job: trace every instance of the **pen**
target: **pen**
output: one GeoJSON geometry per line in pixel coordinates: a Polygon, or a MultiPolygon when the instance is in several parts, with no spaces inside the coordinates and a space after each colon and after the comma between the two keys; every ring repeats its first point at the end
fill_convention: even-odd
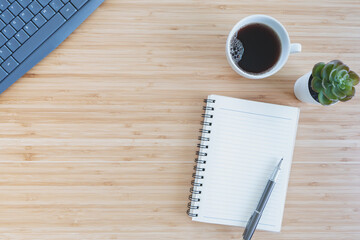
{"type": "Polygon", "coordinates": [[[243,240],[250,240],[252,237],[255,231],[262,214],[274,187],[276,183],[279,173],[281,169],[281,165],[283,161],[283,157],[276,167],[271,176],[267,184],[259,202],[256,208],[256,209],[250,218],[243,233],[243,240]]]}

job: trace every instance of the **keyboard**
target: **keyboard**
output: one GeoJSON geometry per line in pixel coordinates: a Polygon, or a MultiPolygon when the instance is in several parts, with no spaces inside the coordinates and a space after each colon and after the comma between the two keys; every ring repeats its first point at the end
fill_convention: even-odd
{"type": "Polygon", "coordinates": [[[4,91],[11,85],[51,52],[73,32],[104,0],[0,0],[0,94],[4,91]]]}

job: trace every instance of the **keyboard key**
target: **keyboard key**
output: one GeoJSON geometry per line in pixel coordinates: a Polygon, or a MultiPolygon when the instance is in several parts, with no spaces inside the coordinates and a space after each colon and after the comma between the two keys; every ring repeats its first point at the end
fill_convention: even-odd
{"type": "Polygon", "coordinates": [[[34,15],[27,9],[25,9],[20,15],[20,16],[25,23],[29,22],[33,17],[34,15]]]}
{"type": "Polygon", "coordinates": [[[18,1],[21,5],[24,9],[25,8],[33,1],[31,0],[18,0],[18,1]]]}
{"type": "Polygon", "coordinates": [[[0,81],[2,81],[8,74],[1,68],[0,69],[0,81]]]}
{"type": "Polygon", "coordinates": [[[56,13],[54,11],[49,5],[45,7],[41,12],[44,17],[48,20],[56,13]]]}
{"type": "Polygon", "coordinates": [[[36,15],[32,20],[39,29],[42,25],[44,25],[46,21],[46,20],[40,13],[36,15]]]}
{"type": "Polygon", "coordinates": [[[1,19],[0,22],[0,30],[2,30],[6,25],[1,19]]]}
{"type": "Polygon", "coordinates": [[[10,4],[9,3],[7,0],[0,0],[0,10],[4,11],[10,4]]]}
{"type": "Polygon", "coordinates": [[[23,30],[20,30],[15,36],[16,38],[21,44],[25,42],[29,37],[27,33],[23,30]]]}
{"type": "Polygon", "coordinates": [[[6,44],[9,49],[13,52],[18,48],[20,47],[20,43],[14,38],[13,38],[9,40],[6,44]]]}
{"type": "Polygon", "coordinates": [[[71,0],[63,0],[61,1],[65,4],[69,2],[71,0]]]}
{"type": "Polygon", "coordinates": [[[54,10],[54,11],[58,12],[64,4],[59,0],[55,0],[51,1],[50,5],[54,10]]]}
{"type": "Polygon", "coordinates": [[[14,17],[10,12],[9,10],[5,10],[0,16],[0,18],[6,23],[4,24],[8,24],[14,17]]]}
{"type": "Polygon", "coordinates": [[[40,4],[44,7],[51,1],[49,0],[38,0],[40,4]]]}
{"type": "Polygon", "coordinates": [[[12,26],[18,31],[26,24],[18,17],[16,17],[11,23],[12,26]]]}
{"type": "Polygon", "coordinates": [[[26,32],[27,33],[31,36],[32,35],[36,32],[38,28],[31,22],[29,22],[24,28],[26,32]]]}
{"type": "Polygon", "coordinates": [[[16,31],[14,29],[11,25],[7,25],[2,31],[2,32],[9,40],[14,34],[15,36],[16,31]]]}
{"type": "Polygon", "coordinates": [[[6,44],[4,43],[8,40],[7,39],[1,32],[0,34],[0,46],[4,44],[6,44]]]}
{"type": "Polygon", "coordinates": [[[24,9],[16,2],[14,2],[9,8],[9,10],[14,14],[12,15],[16,16],[24,9]]]}
{"type": "Polygon", "coordinates": [[[52,18],[29,39],[19,48],[14,52],[13,56],[18,62],[22,62],[37,48],[45,41],[59,28],[64,24],[66,20],[61,16],[62,15],[58,13],[52,18]]]}
{"type": "Polygon", "coordinates": [[[13,71],[19,64],[12,58],[14,57],[9,57],[2,65],[2,66],[5,70],[5,71],[9,73],[13,71]]]}
{"type": "Polygon", "coordinates": [[[89,0],[71,0],[71,3],[78,9],[79,9],[89,0]]]}
{"type": "Polygon", "coordinates": [[[71,3],[67,3],[60,11],[61,14],[67,19],[69,19],[76,11],[76,10],[72,5],[71,3]]]}
{"type": "Polygon", "coordinates": [[[38,13],[42,8],[42,6],[36,1],[32,2],[29,6],[28,9],[30,9],[30,10],[34,15],[38,13]]]}
{"type": "Polygon", "coordinates": [[[0,57],[5,60],[6,59],[11,55],[11,51],[5,46],[4,45],[1,49],[0,47],[0,57]]]}

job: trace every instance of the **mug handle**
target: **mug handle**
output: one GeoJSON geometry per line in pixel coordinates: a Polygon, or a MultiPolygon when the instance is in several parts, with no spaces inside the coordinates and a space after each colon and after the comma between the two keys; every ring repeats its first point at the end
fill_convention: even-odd
{"type": "Polygon", "coordinates": [[[290,46],[290,54],[294,53],[298,53],[301,52],[302,48],[301,44],[297,43],[292,43],[290,46]]]}

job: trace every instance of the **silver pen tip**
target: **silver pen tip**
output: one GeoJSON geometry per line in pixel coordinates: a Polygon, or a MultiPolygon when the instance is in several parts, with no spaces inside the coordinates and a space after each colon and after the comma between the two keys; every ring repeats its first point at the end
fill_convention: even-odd
{"type": "Polygon", "coordinates": [[[279,162],[277,167],[280,169],[281,169],[282,161],[283,163],[283,158],[281,158],[280,162],[279,162]]]}

